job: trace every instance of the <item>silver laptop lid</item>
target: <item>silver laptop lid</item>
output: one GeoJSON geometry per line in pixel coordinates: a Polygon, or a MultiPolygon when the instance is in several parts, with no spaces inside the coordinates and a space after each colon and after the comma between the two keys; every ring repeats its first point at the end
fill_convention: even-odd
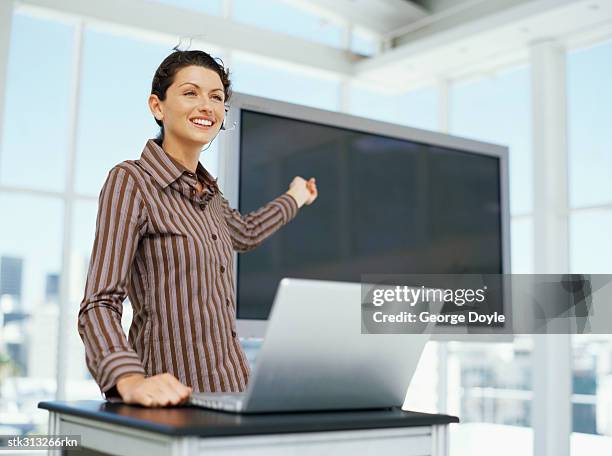
{"type": "Polygon", "coordinates": [[[249,382],[244,412],[352,409],[393,407],[403,405],[407,389],[429,335],[423,334],[361,334],[361,284],[353,283],[285,278],[280,282],[270,316],[266,335],[249,382]]]}

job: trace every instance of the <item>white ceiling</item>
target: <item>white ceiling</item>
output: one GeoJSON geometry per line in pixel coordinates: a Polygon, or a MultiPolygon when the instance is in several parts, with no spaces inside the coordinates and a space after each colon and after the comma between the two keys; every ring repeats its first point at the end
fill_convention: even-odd
{"type": "Polygon", "coordinates": [[[356,17],[360,25],[367,26],[389,38],[388,49],[382,53],[354,64],[354,75],[364,82],[387,86],[390,91],[409,90],[436,80],[459,78],[477,72],[492,72],[513,62],[527,61],[530,44],[542,40],[554,40],[570,48],[607,37],[612,38],[612,0],[424,0],[419,2],[403,0],[291,0],[310,3],[350,18],[356,17]]]}
{"type": "Polygon", "coordinates": [[[392,90],[406,90],[441,79],[459,78],[475,72],[490,72],[511,62],[527,61],[531,44],[543,40],[554,40],[569,48],[604,38],[612,38],[612,0],[530,0],[526,1],[505,2],[505,6],[497,10],[462,12],[460,18],[445,17],[445,27],[438,24],[429,24],[428,29],[420,28],[402,34],[395,42],[395,46],[383,53],[355,64],[355,75],[362,81],[384,83],[392,90]]]}

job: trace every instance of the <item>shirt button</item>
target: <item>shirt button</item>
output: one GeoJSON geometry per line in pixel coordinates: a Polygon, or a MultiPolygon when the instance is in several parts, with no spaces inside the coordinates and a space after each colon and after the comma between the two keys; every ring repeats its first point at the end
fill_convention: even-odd
{"type": "Polygon", "coordinates": [[[220,268],[221,273],[225,272],[225,266],[221,265],[220,268]]]}
{"type": "Polygon", "coordinates": [[[211,236],[213,240],[216,240],[217,239],[217,235],[213,233],[212,236],[211,236]]]}
{"type": "Polygon", "coordinates": [[[231,333],[233,338],[235,338],[237,334],[236,331],[232,330],[232,331],[231,333]]]}
{"type": "Polygon", "coordinates": [[[203,210],[204,210],[206,206],[205,202],[201,202],[200,204],[200,208],[203,210]]]}
{"type": "Polygon", "coordinates": [[[229,298],[226,298],[226,305],[229,306],[230,305],[230,301],[229,298]]]}

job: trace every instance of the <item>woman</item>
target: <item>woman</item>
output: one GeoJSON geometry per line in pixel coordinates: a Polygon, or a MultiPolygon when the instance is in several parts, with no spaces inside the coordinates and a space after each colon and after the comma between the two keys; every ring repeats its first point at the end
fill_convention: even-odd
{"type": "Polygon", "coordinates": [[[186,401],[192,391],[242,391],[246,388],[249,372],[248,362],[237,337],[235,322],[235,293],[233,287],[233,251],[249,251],[295,217],[301,205],[310,205],[318,196],[315,179],[294,178],[286,192],[256,211],[244,216],[230,207],[213,178],[198,161],[203,147],[211,142],[222,127],[231,91],[228,71],[206,52],[176,50],[163,61],[154,76],[148,105],[161,130],[157,139],[147,141],[140,159],[123,161],[110,170],[100,195],[95,237],[85,291],[78,317],[78,329],[85,346],[86,362],[89,370],[107,399],[152,407],[181,404],[186,401]],[[133,307],[133,318],[127,341],[121,326],[122,304],[127,294],[133,307]]]}

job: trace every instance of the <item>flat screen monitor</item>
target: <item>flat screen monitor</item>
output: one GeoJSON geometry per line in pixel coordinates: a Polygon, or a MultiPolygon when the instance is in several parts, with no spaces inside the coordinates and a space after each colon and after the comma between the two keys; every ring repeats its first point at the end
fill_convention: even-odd
{"type": "Polygon", "coordinates": [[[284,277],[360,282],[363,274],[491,274],[509,272],[507,151],[504,147],[323,110],[242,95],[236,95],[228,119],[235,126],[226,137],[221,151],[225,166],[224,185],[230,189],[230,203],[243,214],[253,211],[285,192],[294,176],[316,177],[319,196],[314,204],[302,207],[295,219],[251,251],[238,254],[235,263],[238,320],[242,334],[261,335],[279,282],[284,277]]]}

